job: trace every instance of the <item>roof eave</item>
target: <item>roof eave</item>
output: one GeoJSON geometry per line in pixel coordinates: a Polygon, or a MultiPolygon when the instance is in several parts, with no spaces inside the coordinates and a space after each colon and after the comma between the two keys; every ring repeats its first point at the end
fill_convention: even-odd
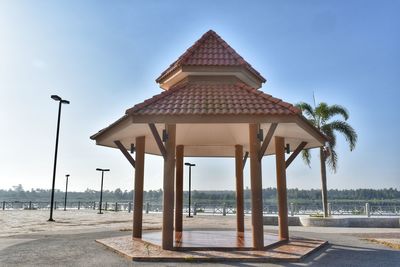
{"type": "Polygon", "coordinates": [[[105,134],[122,123],[127,121],[129,116],[129,115],[126,114],[108,126],[102,129],[98,132],[90,136],[90,139],[93,140],[97,141],[100,138],[105,134]]]}

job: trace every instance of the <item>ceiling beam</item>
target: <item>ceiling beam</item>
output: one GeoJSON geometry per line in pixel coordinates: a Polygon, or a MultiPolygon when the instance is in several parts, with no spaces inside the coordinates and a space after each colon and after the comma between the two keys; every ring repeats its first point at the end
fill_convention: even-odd
{"type": "Polygon", "coordinates": [[[286,168],[290,167],[289,166],[298,155],[304,148],[307,144],[307,142],[301,142],[299,145],[293,152],[286,161],[286,168]]]}
{"type": "Polygon", "coordinates": [[[166,149],[160,136],[154,123],[150,123],[148,124],[151,131],[155,140],[160,151],[165,160],[166,156],[166,149]]]}
{"type": "Polygon", "coordinates": [[[133,167],[134,169],[135,167],[135,161],[132,156],[131,156],[127,150],[119,140],[115,140],[117,141],[114,141],[115,146],[116,145],[126,158],[131,164],[133,167]]]}
{"type": "Polygon", "coordinates": [[[258,159],[260,160],[262,159],[269,144],[272,139],[274,133],[278,125],[278,123],[272,123],[264,140],[261,147],[259,152],[258,159]]]}

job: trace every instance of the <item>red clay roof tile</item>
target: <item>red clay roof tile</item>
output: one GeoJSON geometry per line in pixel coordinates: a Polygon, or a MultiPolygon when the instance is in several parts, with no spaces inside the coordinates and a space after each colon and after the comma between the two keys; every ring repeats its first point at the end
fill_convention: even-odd
{"type": "Polygon", "coordinates": [[[174,87],[136,105],[132,108],[127,110],[125,114],[144,115],[194,115],[212,115],[233,114],[262,115],[280,114],[285,115],[301,114],[301,111],[290,104],[248,86],[240,82],[235,83],[218,84],[202,83],[191,83],[181,84],[174,87]]]}
{"type": "Polygon", "coordinates": [[[211,30],[206,33],[183,54],[163,72],[155,81],[159,83],[164,77],[166,77],[176,69],[183,66],[242,66],[259,78],[262,82],[266,81],[264,77],[249,64],[217,34],[211,30]]]}

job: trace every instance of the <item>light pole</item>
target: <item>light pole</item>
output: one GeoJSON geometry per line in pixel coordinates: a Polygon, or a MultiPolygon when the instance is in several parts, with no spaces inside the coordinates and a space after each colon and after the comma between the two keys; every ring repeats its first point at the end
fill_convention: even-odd
{"type": "Polygon", "coordinates": [[[66,174],[66,185],[65,194],[64,207],[64,211],[66,211],[67,197],[68,182],[68,179],[70,175],[68,174],[66,174]]]}
{"type": "Polygon", "coordinates": [[[189,195],[188,199],[189,205],[189,215],[186,217],[191,218],[192,218],[191,213],[191,167],[193,167],[197,165],[186,162],[185,165],[188,166],[189,166],[189,195]]]}
{"type": "Polygon", "coordinates": [[[56,140],[55,149],[54,164],[53,171],[52,190],[51,194],[50,213],[50,217],[48,221],[54,221],[53,216],[54,192],[55,188],[56,169],[57,161],[58,146],[59,136],[60,121],[61,113],[61,108],[62,104],[69,104],[71,103],[67,100],[62,99],[62,98],[57,95],[51,95],[52,99],[59,102],[58,119],[57,123],[56,140]]]}
{"type": "Polygon", "coordinates": [[[99,209],[99,213],[97,214],[103,214],[102,211],[102,198],[103,188],[103,184],[104,172],[110,171],[110,169],[104,169],[98,168],[95,170],[103,172],[102,173],[101,180],[101,187],[100,198],[99,209]]]}

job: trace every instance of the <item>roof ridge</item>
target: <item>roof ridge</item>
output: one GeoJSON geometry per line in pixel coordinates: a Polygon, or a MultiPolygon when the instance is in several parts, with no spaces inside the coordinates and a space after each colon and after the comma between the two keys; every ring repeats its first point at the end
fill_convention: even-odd
{"type": "Polygon", "coordinates": [[[221,36],[219,36],[216,32],[212,31],[213,34],[227,50],[235,59],[236,60],[238,61],[240,65],[247,65],[251,67],[251,66],[249,63],[245,61],[243,57],[238,54],[235,49],[234,49],[224,40],[223,40],[221,36]]]}
{"type": "Polygon", "coordinates": [[[205,41],[207,36],[213,33],[216,34],[214,31],[210,30],[209,30],[200,37],[195,43],[185,50],[183,54],[182,55],[178,57],[178,59],[173,62],[167,69],[162,72],[160,76],[156,79],[156,82],[160,82],[158,81],[165,75],[169,73],[179,66],[179,62],[180,63],[185,60],[190,56],[188,55],[192,55],[196,48],[198,48],[199,45],[205,41]]]}

